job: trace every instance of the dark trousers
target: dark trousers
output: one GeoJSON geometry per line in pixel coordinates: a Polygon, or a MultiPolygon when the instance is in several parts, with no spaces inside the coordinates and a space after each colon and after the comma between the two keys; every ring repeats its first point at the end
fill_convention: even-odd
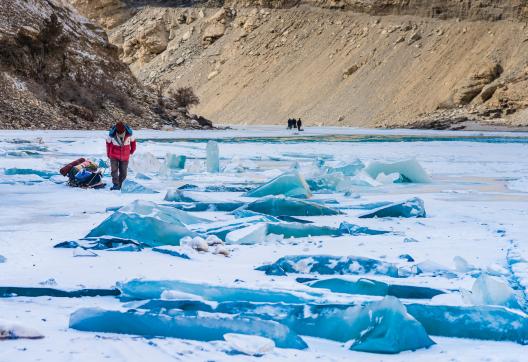
{"type": "Polygon", "coordinates": [[[114,159],[110,159],[111,167],[111,172],[112,180],[113,184],[119,186],[120,188],[127,175],[128,161],[122,161],[114,159]]]}

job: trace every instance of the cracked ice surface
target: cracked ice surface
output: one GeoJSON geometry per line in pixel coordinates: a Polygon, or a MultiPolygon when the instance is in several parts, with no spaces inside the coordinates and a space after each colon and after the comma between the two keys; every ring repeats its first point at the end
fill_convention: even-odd
{"type": "MultiPolygon", "coordinates": [[[[47,288],[61,290],[112,289],[117,282],[140,278],[155,280],[172,280],[262,290],[318,292],[337,302],[349,300],[378,300],[382,297],[341,294],[299,283],[296,278],[329,278],[309,273],[308,264],[297,265],[305,274],[292,273],[285,276],[270,276],[253,269],[289,255],[328,255],[365,257],[386,262],[408,272],[404,279],[376,274],[331,276],[353,282],[365,277],[390,285],[402,284],[441,290],[448,292],[419,303],[445,304],[447,317],[465,308],[475,308],[459,291],[471,291],[476,279],[483,273],[510,285],[521,305],[525,306],[528,283],[528,249],[526,228],[528,196],[528,141],[526,134],[485,134],[469,133],[335,129],[306,129],[301,142],[281,128],[261,127],[241,130],[156,132],[138,130],[138,155],[150,153],[138,159],[130,173],[129,180],[160,193],[140,194],[66,188],[62,176],[54,176],[61,166],[79,157],[104,158],[104,132],[51,131],[47,132],[0,131],[0,239],[0,254],[6,258],[0,265],[0,286],[47,288]],[[308,180],[320,180],[326,193],[316,193],[306,201],[344,213],[324,216],[293,215],[314,223],[313,235],[289,238],[303,228],[296,223],[294,233],[266,236],[266,241],[250,245],[227,245],[230,257],[171,246],[190,260],[145,248],[136,252],[98,250],[95,258],[74,257],[71,249],[53,248],[58,242],[80,240],[120,208],[138,199],[185,210],[189,204],[162,201],[168,190],[181,188],[201,202],[190,215],[210,222],[186,225],[193,232],[211,229],[217,225],[225,230],[240,217],[261,217],[266,224],[279,222],[243,209],[231,214],[234,209],[257,200],[243,195],[294,169],[308,180]],[[390,164],[415,158],[431,178],[431,183],[393,183],[391,177],[372,179],[362,169],[362,164],[390,164]],[[391,203],[409,200],[415,197],[422,199],[427,211],[427,218],[357,218],[362,214],[391,203]],[[316,235],[317,226],[337,230],[342,222],[375,230],[390,231],[384,234],[316,235]],[[220,173],[206,173],[206,142],[208,138],[218,139],[220,173]],[[174,163],[166,155],[184,155],[187,159],[183,169],[166,169],[174,163]],[[236,138],[249,135],[262,138],[241,142],[236,138]],[[289,136],[288,142],[279,142],[276,137],[289,136]],[[362,142],[362,136],[369,134],[369,142],[362,142]],[[469,267],[460,267],[460,257],[469,267]]],[[[233,354],[229,343],[221,340],[208,342],[169,338],[147,339],[124,335],[83,332],[68,329],[69,316],[80,308],[96,308],[123,312],[132,308],[113,296],[71,298],[18,296],[0,299],[0,308],[7,323],[38,331],[44,339],[1,342],[0,361],[32,361],[37,359],[57,361],[95,361],[99,360],[154,361],[184,360],[247,361],[250,357],[233,354]]],[[[437,344],[427,349],[382,358],[387,361],[459,360],[464,361],[495,360],[522,361],[527,348],[515,343],[440,337],[431,336],[437,344]]],[[[310,349],[294,351],[277,346],[259,359],[265,361],[343,361],[352,360],[379,361],[381,356],[348,350],[350,345],[302,335],[310,349]]],[[[172,212],[158,212],[149,209],[134,213],[168,221],[172,212]]],[[[494,297],[480,299],[485,303],[498,303],[494,297]]],[[[414,316],[430,312],[413,308],[414,316]]]]}

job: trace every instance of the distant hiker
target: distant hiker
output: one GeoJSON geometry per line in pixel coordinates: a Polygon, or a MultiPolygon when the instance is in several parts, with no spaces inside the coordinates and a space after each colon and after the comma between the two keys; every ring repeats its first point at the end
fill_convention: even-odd
{"type": "Polygon", "coordinates": [[[288,124],[287,129],[291,129],[293,128],[293,124],[295,121],[293,119],[289,118],[288,120],[288,124]]]}
{"type": "Polygon", "coordinates": [[[302,131],[302,122],[300,118],[299,118],[296,123],[296,124],[298,131],[302,131]]]}
{"type": "Polygon", "coordinates": [[[111,168],[111,173],[113,185],[110,190],[120,190],[122,183],[126,178],[129,159],[136,149],[136,142],[131,127],[120,121],[115,124],[109,131],[109,134],[106,141],[107,155],[110,160],[111,168]]]}

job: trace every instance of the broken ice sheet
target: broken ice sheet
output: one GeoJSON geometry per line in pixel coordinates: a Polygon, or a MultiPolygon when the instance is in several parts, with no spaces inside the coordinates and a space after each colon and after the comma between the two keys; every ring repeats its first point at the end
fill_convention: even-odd
{"type": "Polygon", "coordinates": [[[387,175],[395,173],[398,173],[410,182],[417,183],[431,183],[431,178],[419,163],[414,159],[406,160],[392,163],[374,162],[370,162],[364,171],[374,179],[376,179],[380,173],[387,175]]]}
{"type": "Polygon", "coordinates": [[[349,163],[344,163],[331,167],[328,168],[328,173],[341,173],[346,176],[354,176],[360,172],[361,170],[365,168],[364,164],[361,160],[357,159],[349,163]]]}
{"type": "Polygon", "coordinates": [[[298,198],[310,198],[312,195],[306,182],[300,173],[296,171],[291,171],[283,174],[252,190],[246,193],[244,196],[249,197],[261,197],[271,195],[281,195],[298,198]]]}
{"type": "Polygon", "coordinates": [[[399,270],[396,265],[378,260],[364,257],[350,256],[308,255],[294,255],[280,258],[275,263],[261,266],[256,268],[256,270],[264,271],[267,275],[284,275],[287,273],[298,273],[307,274],[312,273],[324,275],[341,274],[355,275],[372,274],[385,275],[393,277],[401,277],[405,276],[399,270]]]}
{"type": "Polygon", "coordinates": [[[223,340],[225,334],[232,333],[251,334],[271,339],[279,348],[286,348],[303,349],[307,347],[306,343],[296,334],[287,327],[276,322],[252,317],[245,317],[230,315],[211,314],[203,312],[191,314],[181,313],[169,315],[148,313],[133,311],[124,312],[103,310],[96,308],[84,308],[76,311],[70,317],[69,327],[75,329],[84,331],[131,334],[150,337],[161,336],[204,341],[223,340]]]}
{"type": "Polygon", "coordinates": [[[124,193],[135,193],[152,194],[159,193],[159,192],[148,187],[146,187],[134,181],[127,179],[126,178],[121,187],[121,192],[124,193]]]}
{"type": "Polygon", "coordinates": [[[444,291],[432,288],[409,285],[404,285],[390,284],[375,280],[363,278],[354,281],[337,278],[329,278],[320,280],[310,281],[304,284],[311,287],[328,289],[333,292],[351,294],[379,296],[393,296],[398,298],[415,299],[430,299],[437,295],[446,293],[444,291]]]}
{"type": "Polygon", "coordinates": [[[416,197],[405,201],[391,204],[384,206],[378,208],[365,213],[358,216],[360,218],[389,217],[400,217],[409,218],[413,217],[420,218],[426,217],[426,213],[423,200],[416,197]]]}
{"type": "Polygon", "coordinates": [[[278,216],[284,215],[289,216],[314,216],[337,215],[342,213],[337,210],[320,204],[299,199],[282,196],[267,196],[250,203],[242,208],[249,210],[269,215],[278,216]]]}
{"type": "Polygon", "coordinates": [[[156,299],[160,298],[162,293],[167,290],[182,292],[200,296],[205,300],[215,301],[219,302],[224,301],[231,301],[274,302],[297,303],[304,303],[308,300],[315,300],[315,298],[320,296],[320,293],[294,293],[262,289],[253,289],[237,287],[220,286],[194,283],[176,280],[147,280],[135,279],[130,281],[121,283],[117,283],[117,288],[122,292],[123,296],[135,299],[156,299]]]}
{"type": "Polygon", "coordinates": [[[195,217],[183,211],[165,206],[158,205],[152,202],[136,200],[132,203],[118,210],[96,227],[89,232],[88,237],[112,236],[135,240],[148,246],[171,245],[179,245],[179,240],[185,236],[193,236],[197,235],[185,227],[191,224],[207,222],[207,220],[195,217]]]}
{"type": "Polygon", "coordinates": [[[0,340],[21,339],[39,339],[44,338],[44,335],[32,328],[27,327],[19,324],[10,322],[11,321],[0,320],[0,340]]]}

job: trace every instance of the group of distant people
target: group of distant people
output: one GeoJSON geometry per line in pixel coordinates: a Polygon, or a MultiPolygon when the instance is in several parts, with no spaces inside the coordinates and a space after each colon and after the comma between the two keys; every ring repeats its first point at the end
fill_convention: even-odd
{"type": "Polygon", "coordinates": [[[300,119],[291,118],[289,119],[288,120],[288,124],[287,129],[296,129],[296,127],[298,131],[302,131],[302,120],[300,119]]]}

